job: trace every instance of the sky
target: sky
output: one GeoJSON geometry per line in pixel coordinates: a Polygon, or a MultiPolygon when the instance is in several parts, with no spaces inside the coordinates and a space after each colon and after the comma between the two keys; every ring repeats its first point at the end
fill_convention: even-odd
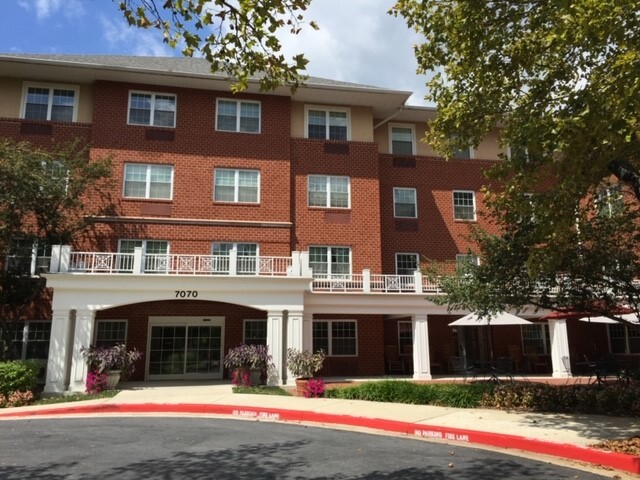
{"type": "MultiPolygon", "coordinates": [[[[408,103],[416,105],[425,105],[426,77],[415,74],[417,66],[412,47],[421,39],[408,28],[402,19],[393,17],[386,13],[393,4],[393,0],[314,0],[305,15],[305,20],[316,20],[321,30],[315,31],[308,26],[297,36],[283,34],[284,54],[288,58],[298,53],[304,53],[309,62],[307,73],[313,76],[382,87],[414,93],[408,103]]],[[[180,56],[180,52],[165,45],[158,31],[147,31],[129,27],[114,0],[2,0],[0,39],[0,52],[11,53],[98,54],[156,56],[180,56]]]]}

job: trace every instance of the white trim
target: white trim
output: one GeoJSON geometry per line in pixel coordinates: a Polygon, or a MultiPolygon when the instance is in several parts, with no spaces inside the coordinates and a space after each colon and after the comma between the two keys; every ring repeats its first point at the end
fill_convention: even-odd
{"type": "Polygon", "coordinates": [[[53,98],[53,89],[66,90],[70,90],[74,92],[74,101],[72,117],[72,122],[77,122],[77,118],[80,96],[80,89],[78,85],[61,84],[38,82],[23,82],[21,103],[20,110],[20,118],[25,119],[28,88],[45,88],[49,89],[48,108],[46,121],[59,121],[57,120],[51,120],[51,114],[53,98]]]}
{"type": "MultiPolygon", "coordinates": [[[[329,351],[325,353],[327,357],[346,358],[353,358],[358,357],[359,348],[358,335],[358,321],[355,319],[349,319],[334,318],[330,319],[313,319],[311,323],[329,323],[327,331],[328,335],[328,349],[329,351]],[[355,353],[346,355],[336,355],[331,352],[332,348],[332,338],[333,340],[331,325],[335,322],[344,322],[353,323],[355,326],[355,353]]],[[[312,335],[312,345],[313,343],[313,333],[312,335]]],[[[312,333],[313,331],[313,324],[312,326],[312,333]]]]}
{"type": "Polygon", "coordinates": [[[122,199],[143,199],[165,201],[172,201],[173,197],[174,177],[175,169],[174,165],[170,164],[149,163],[129,162],[125,162],[123,166],[122,175],[122,199]],[[171,167],[171,177],[169,198],[155,197],[150,197],[151,173],[151,169],[154,167],[171,167]],[[146,166],[145,191],[145,197],[130,196],[126,196],[125,192],[126,186],[127,165],[136,166],[146,166]]]}
{"type": "Polygon", "coordinates": [[[393,187],[393,204],[394,218],[407,218],[412,219],[410,218],[417,219],[418,217],[418,209],[417,192],[417,188],[407,187],[393,187]],[[414,198],[415,216],[398,216],[396,212],[396,199],[395,194],[397,190],[410,190],[414,192],[414,198]]]}
{"type": "Polygon", "coordinates": [[[452,190],[452,203],[453,217],[454,221],[464,221],[468,222],[477,221],[477,208],[475,191],[469,190],[452,190]],[[455,208],[456,210],[455,195],[457,193],[469,193],[472,195],[473,205],[473,219],[468,219],[456,218],[455,208]]]}
{"type": "Polygon", "coordinates": [[[215,123],[215,130],[220,132],[233,133],[259,134],[261,133],[262,117],[262,105],[260,101],[244,99],[216,98],[215,123]],[[219,102],[221,101],[232,102],[236,104],[236,130],[224,130],[219,128],[218,123],[219,102]],[[257,132],[241,130],[240,128],[241,122],[241,118],[240,112],[242,103],[258,104],[258,129],[257,132]]]}
{"type": "Polygon", "coordinates": [[[307,177],[307,206],[310,208],[324,208],[339,209],[343,210],[347,209],[351,209],[351,183],[350,176],[334,175],[308,174],[307,177]],[[331,206],[331,178],[340,179],[347,179],[347,206],[344,207],[340,206],[331,206]],[[324,178],[325,180],[326,190],[325,205],[310,205],[310,177],[324,178]]]}
{"type": "Polygon", "coordinates": [[[127,125],[136,126],[160,128],[176,128],[177,120],[177,94],[153,91],[133,90],[129,90],[128,94],[127,117],[127,125]],[[151,95],[151,101],[150,118],[148,124],[138,123],[133,123],[130,121],[131,105],[131,100],[132,94],[151,95]],[[169,126],[165,125],[155,125],[154,122],[155,108],[156,96],[162,96],[173,97],[174,101],[173,120],[173,125],[169,126]]]}
{"type": "Polygon", "coordinates": [[[327,119],[325,135],[324,141],[332,141],[329,137],[329,124],[328,117],[330,112],[337,112],[346,113],[347,129],[346,141],[351,141],[351,109],[347,107],[343,107],[324,105],[304,105],[304,138],[309,138],[308,134],[309,120],[309,110],[317,110],[325,112],[327,119]]]}
{"type": "Polygon", "coordinates": [[[415,130],[415,125],[411,124],[399,123],[388,123],[388,134],[389,152],[393,155],[405,155],[403,154],[396,154],[393,150],[393,128],[403,128],[411,130],[412,141],[412,151],[411,155],[416,155],[417,149],[415,130]]]}
{"type": "Polygon", "coordinates": [[[416,260],[416,269],[420,269],[420,255],[419,253],[407,252],[396,252],[395,255],[395,269],[396,275],[399,275],[398,270],[398,256],[401,255],[411,255],[415,256],[416,260]]]}
{"type": "Polygon", "coordinates": [[[220,167],[215,167],[213,174],[213,185],[212,200],[214,203],[235,204],[248,204],[255,205],[260,204],[261,190],[261,171],[258,169],[234,168],[220,167]],[[216,173],[219,171],[230,171],[234,172],[234,200],[216,200],[216,173]],[[256,201],[239,201],[239,191],[240,187],[239,182],[239,174],[241,171],[246,172],[253,172],[257,173],[257,196],[256,201]]]}

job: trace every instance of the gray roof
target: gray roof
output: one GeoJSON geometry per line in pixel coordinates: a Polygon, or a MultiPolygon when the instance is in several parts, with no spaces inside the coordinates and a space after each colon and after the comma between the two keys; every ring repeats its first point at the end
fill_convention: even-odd
{"type": "MultiPolygon", "coordinates": [[[[227,78],[221,71],[212,75],[209,63],[205,58],[192,58],[179,56],[171,57],[108,55],[44,54],[18,53],[0,53],[0,58],[30,59],[50,62],[81,65],[89,67],[104,68],[110,68],[171,74],[177,74],[201,76],[211,75],[217,78],[227,78]]],[[[318,77],[309,77],[305,83],[309,85],[343,87],[359,89],[368,89],[380,91],[392,90],[374,86],[340,81],[318,77]]]]}

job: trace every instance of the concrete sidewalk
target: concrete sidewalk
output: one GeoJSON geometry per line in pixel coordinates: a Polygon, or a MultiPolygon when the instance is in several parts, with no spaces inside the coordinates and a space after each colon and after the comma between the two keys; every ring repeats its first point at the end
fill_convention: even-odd
{"type": "Polygon", "coordinates": [[[638,423],[630,418],[584,415],[525,413],[515,413],[485,409],[460,409],[441,407],[330,399],[310,399],[298,397],[263,395],[233,394],[231,384],[174,385],[161,382],[129,383],[113,398],[78,402],[4,409],[0,410],[0,420],[61,415],[128,414],[175,415],[220,415],[264,421],[296,422],[389,432],[453,443],[483,445],[546,455],[615,469],[640,475],[640,458],[593,449],[589,445],[603,440],[628,438],[639,434],[638,423]]]}

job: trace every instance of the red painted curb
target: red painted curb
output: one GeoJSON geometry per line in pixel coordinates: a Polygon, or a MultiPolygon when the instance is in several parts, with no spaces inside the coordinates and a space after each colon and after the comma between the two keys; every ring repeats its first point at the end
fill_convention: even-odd
{"type": "Polygon", "coordinates": [[[243,407],[228,405],[206,404],[99,404],[90,405],[9,412],[0,412],[0,418],[9,418],[100,413],[177,413],[229,415],[234,417],[281,421],[294,421],[355,426],[438,440],[494,446],[507,449],[514,449],[553,456],[596,465],[614,468],[640,475],[640,457],[567,444],[558,443],[511,435],[404,422],[355,416],[269,408],[243,407]]]}

